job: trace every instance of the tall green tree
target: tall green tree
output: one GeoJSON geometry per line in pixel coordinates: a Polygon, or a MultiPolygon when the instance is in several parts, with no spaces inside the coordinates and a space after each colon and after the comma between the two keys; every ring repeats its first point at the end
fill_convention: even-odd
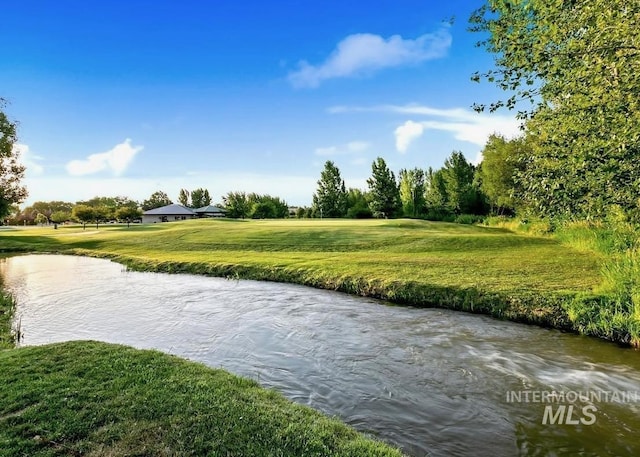
{"type": "Polygon", "coordinates": [[[320,180],[317,182],[318,186],[316,192],[313,196],[313,205],[315,212],[320,214],[321,217],[329,217],[336,218],[345,216],[347,211],[347,194],[344,181],[341,177],[339,170],[332,161],[327,161],[321,174],[320,180]]]}
{"type": "Polygon", "coordinates": [[[190,206],[190,192],[183,188],[179,190],[178,203],[186,207],[190,206]]]}
{"type": "Polygon", "coordinates": [[[403,215],[407,217],[417,217],[424,213],[425,207],[425,178],[424,171],[418,168],[411,169],[413,170],[403,169],[399,171],[399,189],[403,215]]]}
{"type": "Polygon", "coordinates": [[[204,189],[202,200],[202,206],[207,206],[211,205],[211,202],[212,200],[209,192],[208,189],[204,189]]]}
{"type": "Polygon", "coordinates": [[[173,203],[165,192],[161,191],[156,191],[148,199],[143,201],[142,205],[142,209],[145,211],[169,205],[173,203]]]}
{"type": "Polygon", "coordinates": [[[191,207],[198,208],[210,205],[211,201],[210,195],[207,189],[201,188],[197,188],[191,192],[191,207]]]}
{"type": "Polygon", "coordinates": [[[228,192],[223,198],[223,203],[227,217],[234,218],[241,218],[243,219],[249,216],[251,208],[250,203],[245,192],[228,192]]]}
{"type": "Polygon", "coordinates": [[[393,172],[388,168],[386,163],[383,158],[379,157],[372,163],[372,175],[367,181],[369,188],[370,200],[369,205],[374,215],[387,218],[396,216],[401,211],[401,206],[399,189],[393,172]]]}
{"type": "Polygon", "coordinates": [[[448,212],[448,199],[446,186],[442,169],[435,170],[431,167],[428,168],[425,178],[425,203],[428,213],[432,216],[443,215],[448,212]]]}
{"type": "Polygon", "coordinates": [[[449,211],[455,214],[468,213],[477,213],[478,206],[480,200],[478,190],[474,185],[475,166],[467,161],[463,154],[459,151],[453,151],[451,155],[445,161],[442,171],[442,176],[446,190],[447,200],[446,206],[449,211]]]}
{"type": "Polygon", "coordinates": [[[500,135],[495,134],[490,136],[482,151],[483,159],[477,170],[477,176],[480,189],[486,196],[490,205],[491,212],[499,214],[513,213],[518,205],[522,191],[517,180],[518,174],[523,171],[531,149],[524,136],[509,140],[500,135]]]}
{"type": "MultiPolygon", "coordinates": [[[[562,1],[532,0],[524,1],[490,0],[471,16],[472,30],[482,33],[486,39],[478,43],[495,56],[495,69],[473,76],[477,81],[486,78],[512,94],[505,100],[498,100],[488,106],[491,111],[503,106],[520,109],[520,116],[527,120],[526,129],[532,140],[532,149],[525,172],[521,174],[524,202],[529,209],[545,217],[581,217],[590,219],[603,218],[611,205],[618,205],[630,214],[639,212],[637,190],[640,185],[640,104],[637,97],[640,92],[640,2],[624,0],[596,0],[562,1]],[[521,99],[528,100],[532,103],[522,109],[521,99]]],[[[477,105],[480,110],[487,106],[477,105]]]]}
{"type": "Polygon", "coordinates": [[[5,101],[0,98],[0,221],[4,219],[9,213],[12,205],[21,203],[27,197],[27,189],[20,183],[24,177],[25,167],[19,163],[18,151],[15,147],[17,140],[16,124],[9,119],[4,111],[5,101]]]}

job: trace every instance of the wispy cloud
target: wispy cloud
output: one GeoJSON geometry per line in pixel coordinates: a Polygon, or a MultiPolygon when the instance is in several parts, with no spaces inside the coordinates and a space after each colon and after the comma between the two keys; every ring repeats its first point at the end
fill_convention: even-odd
{"type": "Polygon", "coordinates": [[[19,162],[26,167],[26,175],[38,176],[44,173],[44,168],[39,162],[43,160],[43,157],[33,154],[30,150],[29,145],[17,143],[13,145],[13,151],[18,154],[19,162]]]}
{"type": "Polygon", "coordinates": [[[358,76],[370,74],[381,69],[420,63],[425,61],[444,57],[451,45],[452,40],[448,27],[444,26],[433,33],[425,34],[414,39],[405,39],[398,35],[385,38],[378,35],[365,33],[349,35],[337,44],[336,48],[323,63],[313,65],[305,61],[299,62],[299,69],[288,74],[288,79],[293,86],[300,88],[306,87],[313,88],[318,86],[327,79],[358,76]]]}
{"type": "Polygon", "coordinates": [[[340,145],[335,145],[324,147],[319,147],[314,150],[315,154],[319,156],[330,156],[343,155],[363,153],[367,151],[371,146],[371,144],[365,141],[353,141],[340,145]]]}
{"type": "Polygon", "coordinates": [[[73,160],[66,164],[67,171],[70,175],[79,176],[93,174],[103,171],[109,170],[116,176],[120,176],[127,168],[134,158],[136,154],[142,150],[144,146],[131,146],[131,139],[127,139],[122,143],[118,144],[108,151],[89,155],[85,160],[73,160]]]}
{"type": "Polygon", "coordinates": [[[411,104],[409,105],[380,105],[368,107],[354,106],[336,106],[328,108],[328,112],[336,114],[343,113],[375,112],[411,115],[415,119],[407,120],[395,129],[396,149],[401,153],[405,153],[411,144],[429,130],[437,130],[451,132],[455,139],[481,146],[485,145],[488,138],[491,134],[498,133],[508,137],[517,136],[520,132],[520,122],[513,116],[479,113],[471,110],[460,108],[441,109],[420,105],[411,104]]]}

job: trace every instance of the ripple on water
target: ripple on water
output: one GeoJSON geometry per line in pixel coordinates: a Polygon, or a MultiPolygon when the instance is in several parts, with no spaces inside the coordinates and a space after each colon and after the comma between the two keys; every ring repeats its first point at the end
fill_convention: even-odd
{"type": "Polygon", "coordinates": [[[524,390],[578,390],[601,389],[640,392],[640,358],[638,352],[626,351],[599,341],[479,316],[442,310],[386,306],[378,301],[292,285],[191,276],[127,272],[119,265],[105,260],[62,256],[22,256],[0,261],[0,273],[17,298],[26,346],[73,339],[93,339],[163,350],[258,380],[263,385],[277,389],[291,399],[339,417],[361,430],[394,443],[414,456],[529,455],[640,455],[635,433],[640,427],[638,404],[597,403],[598,421],[590,427],[541,425],[544,404],[506,401],[507,392],[524,390]]]}

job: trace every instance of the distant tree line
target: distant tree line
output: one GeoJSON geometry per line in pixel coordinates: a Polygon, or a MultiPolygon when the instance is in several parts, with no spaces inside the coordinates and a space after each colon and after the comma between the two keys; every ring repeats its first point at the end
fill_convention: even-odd
{"type": "MultiPolygon", "coordinates": [[[[136,201],[124,196],[110,197],[95,197],[89,200],[72,203],[63,201],[39,201],[21,210],[15,205],[10,208],[8,223],[14,225],[33,225],[60,224],[68,222],[77,222],[85,224],[99,224],[109,222],[129,223],[141,220],[143,212],[149,210],[173,204],[169,196],[164,191],[155,191],[149,197],[141,202],[136,201]]],[[[278,197],[253,193],[238,192],[234,191],[224,196],[222,202],[215,205],[226,211],[227,217],[238,218],[254,218],[258,219],[275,218],[284,218],[289,216],[289,207],[287,203],[278,197]]],[[[184,206],[192,208],[199,208],[211,205],[212,201],[209,191],[203,188],[199,188],[192,191],[181,189],[178,196],[178,202],[184,206]]]]}
{"type": "Polygon", "coordinates": [[[384,159],[379,156],[372,164],[372,174],[367,180],[368,189],[364,190],[352,188],[347,189],[338,169],[332,161],[327,161],[321,174],[311,208],[298,210],[297,217],[393,218],[398,217],[423,218],[434,220],[455,220],[462,215],[486,215],[491,211],[492,207],[482,185],[482,166],[477,167],[467,161],[461,152],[455,151],[446,159],[443,168],[435,170],[431,168],[424,170],[417,168],[400,170],[397,176],[388,167],[384,159]]]}

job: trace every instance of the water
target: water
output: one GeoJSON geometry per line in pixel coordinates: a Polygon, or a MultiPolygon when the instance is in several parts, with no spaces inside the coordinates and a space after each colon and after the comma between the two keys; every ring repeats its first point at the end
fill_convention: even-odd
{"type": "Polygon", "coordinates": [[[640,354],[593,339],[446,310],[393,307],[382,302],[294,285],[180,275],[128,272],[121,265],[104,260],[78,257],[30,255],[0,260],[0,273],[6,286],[17,296],[24,346],[71,340],[90,339],[158,349],[255,379],[294,400],[338,417],[360,430],[398,446],[411,456],[610,455],[640,455],[640,354]],[[542,423],[545,407],[568,407],[572,402],[527,401],[552,391],[567,395],[594,395],[600,391],[601,398],[586,398],[574,400],[576,425],[542,423]]]}

